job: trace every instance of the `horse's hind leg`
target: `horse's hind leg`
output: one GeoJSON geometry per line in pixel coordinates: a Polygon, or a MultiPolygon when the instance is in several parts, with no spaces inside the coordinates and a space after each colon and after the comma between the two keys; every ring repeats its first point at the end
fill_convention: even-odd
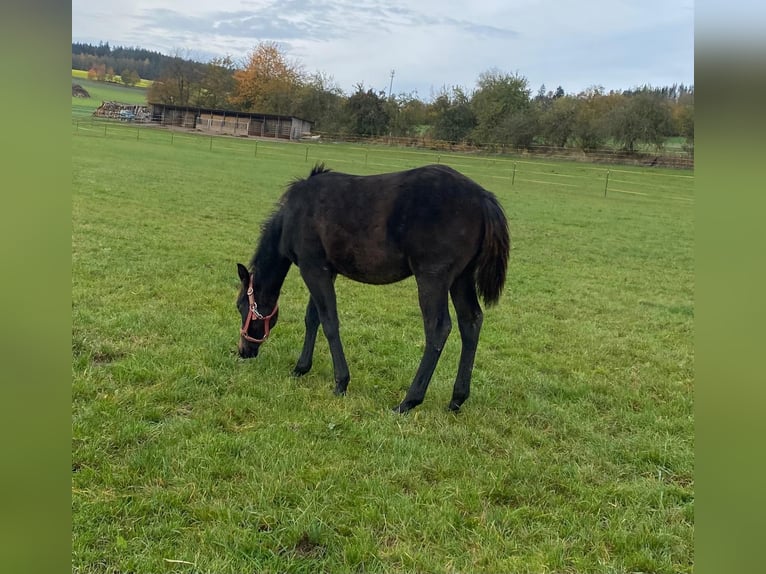
{"type": "Polygon", "coordinates": [[[294,376],[300,376],[307,373],[312,367],[314,349],[319,325],[320,323],[319,315],[314,300],[310,296],[308,303],[305,316],[305,337],[302,351],[293,372],[294,376]]]}
{"type": "Polygon", "coordinates": [[[472,269],[460,275],[453,284],[450,291],[455,308],[462,342],[462,349],[456,378],[453,389],[453,394],[448,408],[453,411],[457,411],[470,394],[470,383],[479,336],[483,320],[483,314],[479,304],[472,269]]]}
{"type": "Polygon", "coordinates": [[[451,324],[448,307],[448,297],[447,288],[442,280],[431,280],[416,276],[418,287],[419,301],[423,317],[426,342],[424,352],[419,367],[404,399],[393,411],[403,413],[422,403],[428,386],[443,348],[451,329],[451,324]]]}

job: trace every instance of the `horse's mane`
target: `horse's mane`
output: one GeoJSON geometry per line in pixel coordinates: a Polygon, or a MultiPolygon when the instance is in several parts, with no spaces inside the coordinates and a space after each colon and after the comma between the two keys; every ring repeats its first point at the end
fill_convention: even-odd
{"type": "Polygon", "coordinates": [[[296,177],[289,183],[288,188],[289,189],[302,183],[317,175],[334,171],[329,168],[325,167],[324,162],[317,162],[311,170],[307,178],[296,177]]]}
{"type": "Polygon", "coordinates": [[[252,257],[250,264],[250,269],[253,270],[257,268],[262,269],[267,268],[272,265],[274,256],[277,252],[279,242],[281,237],[282,229],[282,217],[281,206],[278,205],[269,217],[262,223],[260,237],[257,248],[252,257]]]}
{"type": "Polygon", "coordinates": [[[316,163],[309,174],[308,178],[310,178],[323,173],[327,173],[333,171],[329,168],[326,168],[324,162],[320,163],[316,163]]]}
{"type": "MultiPolygon", "coordinates": [[[[272,213],[264,222],[261,227],[261,233],[257,248],[251,259],[250,269],[264,268],[272,264],[272,259],[278,251],[278,247],[282,232],[282,219],[284,203],[287,195],[283,195],[272,213]]],[[[320,174],[331,172],[332,170],[326,167],[323,162],[315,164],[307,178],[297,178],[293,180],[288,189],[320,174]]]]}

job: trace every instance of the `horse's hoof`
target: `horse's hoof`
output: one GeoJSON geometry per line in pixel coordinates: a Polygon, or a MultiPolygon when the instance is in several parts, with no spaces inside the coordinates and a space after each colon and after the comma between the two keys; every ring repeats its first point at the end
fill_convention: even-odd
{"type": "Polygon", "coordinates": [[[454,401],[451,401],[448,406],[448,410],[455,413],[459,412],[461,408],[462,404],[463,403],[458,403],[454,401]]]}
{"type": "Polygon", "coordinates": [[[311,367],[310,366],[306,368],[296,366],[291,373],[293,377],[300,377],[308,373],[311,367]]]}
{"type": "Polygon", "coordinates": [[[404,406],[403,403],[396,406],[392,409],[392,412],[396,414],[405,414],[411,410],[411,408],[409,407],[404,406]]]}
{"type": "Polygon", "coordinates": [[[346,394],[346,389],[343,389],[336,386],[333,392],[335,396],[345,396],[346,394]]]}

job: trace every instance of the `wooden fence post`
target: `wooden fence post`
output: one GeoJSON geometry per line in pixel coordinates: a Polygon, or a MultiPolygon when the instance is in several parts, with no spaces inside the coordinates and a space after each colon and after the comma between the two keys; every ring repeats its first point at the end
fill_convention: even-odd
{"type": "Polygon", "coordinates": [[[607,195],[608,182],[609,180],[610,170],[607,170],[606,179],[605,178],[604,197],[608,196],[607,195]]]}

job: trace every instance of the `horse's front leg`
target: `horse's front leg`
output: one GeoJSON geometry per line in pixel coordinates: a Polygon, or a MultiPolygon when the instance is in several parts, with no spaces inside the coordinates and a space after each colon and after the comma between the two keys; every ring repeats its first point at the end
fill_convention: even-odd
{"type": "MultiPolygon", "coordinates": [[[[350,375],[340,337],[334,285],[335,275],[321,267],[307,268],[301,267],[301,274],[311,295],[315,310],[329,344],[333,364],[335,383],[335,395],[344,395],[350,379],[350,375]]],[[[309,331],[307,327],[306,342],[309,338],[309,331]]],[[[304,342],[304,353],[308,344],[304,342]]],[[[308,308],[307,310],[307,326],[308,324],[308,308]]],[[[317,333],[314,329],[314,338],[317,333]]],[[[311,344],[313,348],[313,339],[311,344]]]]}
{"type": "Polygon", "coordinates": [[[449,314],[447,289],[443,282],[438,279],[434,280],[416,277],[418,284],[419,300],[423,317],[425,334],[425,348],[419,367],[404,399],[398,406],[394,408],[394,412],[405,413],[423,402],[430,381],[451,329],[451,322],[449,314]]]}
{"type": "Polygon", "coordinates": [[[300,356],[293,371],[294,376],[300,376],[309,372],[312,366],[313,356],[318,328],[320,323],[319,316],[316,306],[312,298],[310,296],[308,303],[305,316],[305,337],[302,351],[300,356]]]}

